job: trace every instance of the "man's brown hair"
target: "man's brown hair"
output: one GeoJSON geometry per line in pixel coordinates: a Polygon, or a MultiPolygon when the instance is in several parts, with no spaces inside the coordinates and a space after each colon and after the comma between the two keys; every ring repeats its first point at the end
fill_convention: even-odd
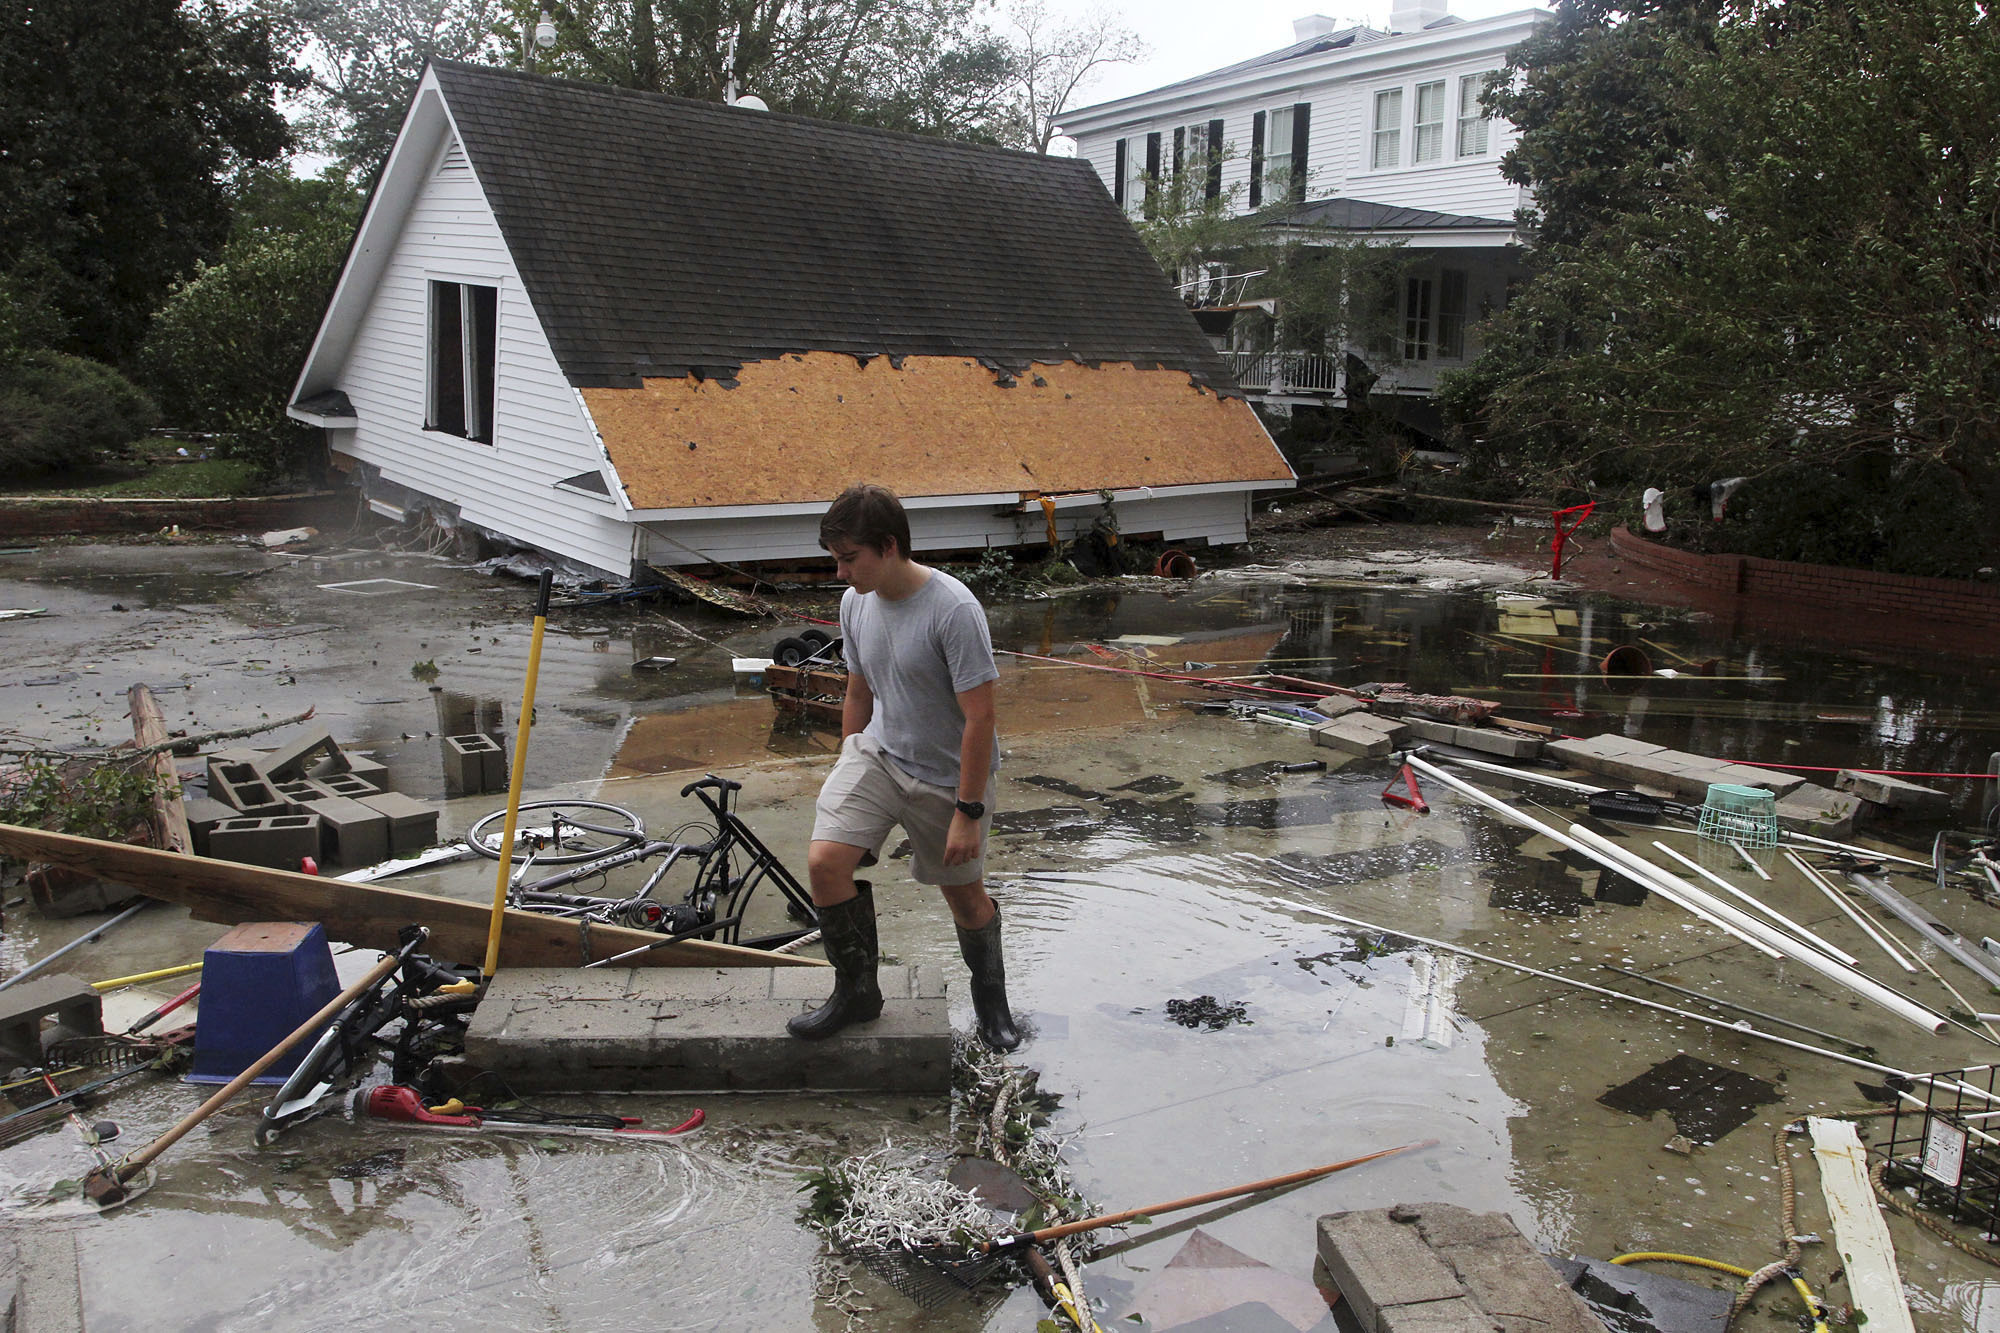
{"type": "Polygon", "coordinates": [[[885,554],[892,539],[901,558],[910,559],[910,531],[907,515],[898,497],[885,486],[857,482],[834,500],[821,521],[819,532],[820,546],[828,549],[836,542],[868,547],[879,555],[885,554]]]}

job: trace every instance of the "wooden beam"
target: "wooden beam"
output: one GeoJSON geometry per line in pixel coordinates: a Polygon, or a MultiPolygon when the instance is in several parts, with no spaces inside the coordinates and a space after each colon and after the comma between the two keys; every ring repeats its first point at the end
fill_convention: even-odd
{"type": "MultiPolygon", "coordinates": [[[[147,760],[158,781],[152,800],[153,817],[160,848],[173,853],[192,853],[192,841],[183,803],[181,781],[170,749],[156,749],[147,760]]],[[[138,682],[129,688],[128,697],[136,744],[143,751],[149,747],[164,746],[168,740],[163,713],[147,685],[138,682]]]]}
{"type": "MultiPolygon", "coordinates": [[[[377,885],[358,883],[0,824],[0,855],[77,868],[135,888],[152,897],[186,905],[197,919],[225,924],[259,921],[321,922],[329,938],[367,948],[394,950],[399,927],[413,923],[431,927],[430,955],[473,966],[484,960],[491,913],[485,905],[377,885]]],[[[567,967],[584,962],[582,935],[576,923],[509,908],[503,921],[502,967],[567,967]]],[[[826,966],[818,960],[690,939],[633,957],[631,965],[718,967],[826,966]]],[[[592,961],[658,941],[657,933],[599,924],[588,931],[592,961]]]]}

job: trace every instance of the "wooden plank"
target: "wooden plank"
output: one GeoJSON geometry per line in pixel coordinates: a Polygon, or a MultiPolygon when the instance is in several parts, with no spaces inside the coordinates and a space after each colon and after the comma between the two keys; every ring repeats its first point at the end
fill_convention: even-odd
{"type": "Polygon", "coordinates": [[[1846,1266],[1846,1280],[1858,1314],[1865,1313],[1869,1333],[1914,1333],[1914,1325],[1906,1303],[1890,1237],[1868,1179],[1865,1151],[1851,1122],[1811,1116],[1807,1122],[1820,1172],[1822,1189],[1834,1225],[1836,1245],[1846,1266]]]}
{"type": "MultiPolygon", "coordinates": [[[[0,824],[0,855],[73,867],[137,888],[149,896],[186,905],[198,919],[225,924],[272,920],[321,922],[330,938],[366,948],[395,949],[399,927],[413,923],[432,928],[427,951],[433,956],[475,966],[483,961],[492,913],[486,905],[392,888],[191,856],[0,824]]],[[[583,957],[580,930],[575,923],[509,908],[503,926],[501,961],[507,967],[563,967],[580,965],[583,957]]],[[[632,965],[716,967],[825,966],[817,960],[706,941],[688,940],[633,957],[632,965]]],[[[591,957],[598,960],[657,941],[657,933],[601,924],[590,929],[591,957]]]]}
{"type": "MultiPolygon", "coordinates": [[[[162,849],[176,853],[190,853],[192,849],[191,833],[186,818],[179,775],[170,751],[163,749],[153,754],[148,761],[158,781],[152,803],[155,827],[162,849]]],[[[127,691],[136,742],[139,748],[165,745],[168,739],[162,711],[147,685],[138,682],[127,691]]]]}

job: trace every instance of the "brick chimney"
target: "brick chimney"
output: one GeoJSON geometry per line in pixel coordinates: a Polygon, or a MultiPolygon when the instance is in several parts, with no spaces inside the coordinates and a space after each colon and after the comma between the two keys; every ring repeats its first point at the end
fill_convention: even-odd
{"type": "Polygon", "coordinates": [[[1294,20],[1295,42],[1302,42],[1330,35],[1336,30],[1336,20],[1322,15],[1311,15],[1294,20]]]}

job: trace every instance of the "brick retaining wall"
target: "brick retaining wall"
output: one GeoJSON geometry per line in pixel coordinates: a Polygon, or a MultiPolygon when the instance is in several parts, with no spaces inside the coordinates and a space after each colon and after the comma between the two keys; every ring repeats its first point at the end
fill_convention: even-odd
{"type": "Polygon", "coordinates": [[[174,526],[194,530],[270,530],[306,525],[344,528],[353,522],[356,500],[352,491],[327,491],[251,498],[136,499],[83,497],[0,498],[0,532],[6,540],[54,536],[152,533],[174,526]]]}
{"type": "Polygon", "coordinates": [[[1620,525],[1613,530],[1610,543],[1613,554],[1622,560],[1682,584],[1722,594],[1817,604],[1830,610],[1844,609],[1914,616],[1966,626],[2000,629],[2000,586],[1733,555],[1706,555],[1683,551],[1642,538],[1620,525]]]}

